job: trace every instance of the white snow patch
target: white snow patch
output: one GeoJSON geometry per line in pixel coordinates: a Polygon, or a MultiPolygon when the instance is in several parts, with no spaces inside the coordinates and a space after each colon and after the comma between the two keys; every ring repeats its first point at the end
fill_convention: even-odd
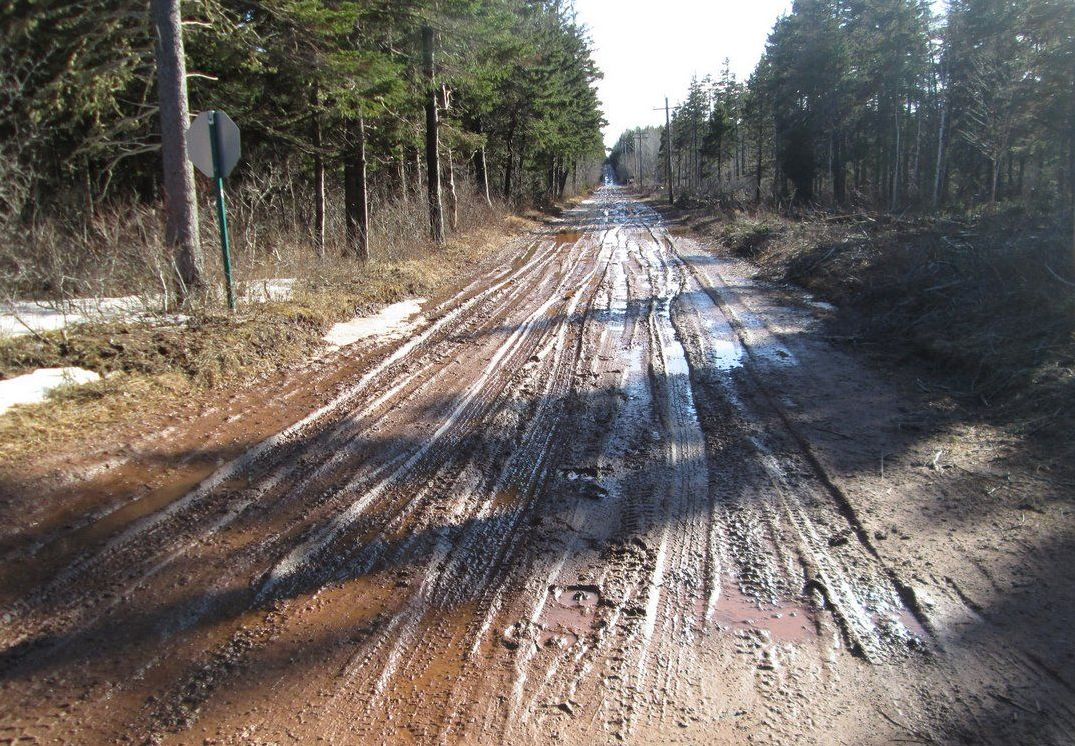
{"type": "Polygon", "coordinates": [[[79,384],[100,380],[101,376],[96,372],[76,367],[38,369],[31,373],[0,382],[0,414],[15,405],[36,403],[44,400],[48,391],[62,385],[79,384]]]}
{"type": "Polygon", "coordinates": [[[815,308],[822,310],[833,312],[837,311],[839,309],[835,305],[825,301],[819,300],[813,295],[809,293],[804,293],[803,296],[807,304],[815,308]]]}
{"type": "Polygon", "coordinates": [[[241,299],[250,302],[282,301],[291,299],[296,278],[274,278],[276,279],[254,280],[244,283],[246,291],[241,294],[241,299]]]}
{"type": "MultiPolygon", "coordinates": [[[[31,333],[59,330],[75,324],[93,321],[159,319],[162,302],[160,295],[132,296],[69,299],[62,302],[20,301],[0,302],[0,336],[18,336],[31,333]]],[[[292,296],[296,278],[274,278],[242,282],[239,286],[239,301],[249,303],[289,300],[292,296]]],[[[186,317],[178,315],[163,317],[168,323],[182,323],[186,317]]]]}
{"type": "Polygon", "coordinates": [[[150,310],[144,299],[138,296],[87,298],[75,299],[60,303],[49,303],[33,301],[14,301],[0,304],[0,335],[18,336],[36,332],[59,330],[69,325],[88,321],[137,316],[150,310]]]}
{"type": "Polygon", "coordinates": [[[420,319],[407,323],[421,311],[421,306],[428,300],[424,298],[414,298],[386,306],[376,314],[369,316],[360,316],[348,321],[335,324],[323,338],[327,343],[336,347],[342,347],[368,337],[408,330],[419,323],[420,319]]]}

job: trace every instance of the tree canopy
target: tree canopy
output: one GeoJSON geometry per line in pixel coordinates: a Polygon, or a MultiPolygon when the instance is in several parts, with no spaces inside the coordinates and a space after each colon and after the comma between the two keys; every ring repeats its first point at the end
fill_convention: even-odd
{"type": "MultiPolygon", "coordinates": [[[[375,187],[386,194],[406,188],[400,181],[418,178],[411,164],[420,156],[426,83],[421,75],[421,28],[428,25],[437,29],[438,81],[451,94],[442,113],[442,138],[462,165],[480,150],[487,153],[488,167],[501,174],[504,199],[544,199],[562,194],[565,175],[583,159],[601,158],[600,127],[603,123],[594,87],[599,73],[591,58],[590,44],[569,3],[558,0],[192,0],[182,3],[191,112],[217,107],[227,111],[243,129],[244,160],[234,177],[240,180],[255,170],[278,170],[298,180],[318,156],[331,168],[352,156],[355,118],[364,119],[370,175],[375,187]],[[314,119],[322,135],[316,144],[311,135],[314,119]]],[[[27,220],[40,211],[116,199],[156,200],[159,190],[159,135],[155,89],[154,36],[143,0],[14,0],[0,9],[0,132],[8,184],[0,192],[6,219],[27,220]]]]}

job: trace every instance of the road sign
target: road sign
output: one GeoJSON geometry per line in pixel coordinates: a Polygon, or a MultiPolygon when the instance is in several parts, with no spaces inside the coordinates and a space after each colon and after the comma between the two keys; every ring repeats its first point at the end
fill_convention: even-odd
{"type": "Polygon", "coordinates": [[[241,155],[239,128],[225,113],[217,110],[200,113],[191,124],[188,133],[188,157],[201,172],[214,180],[228,303],[229,309],[234,310],[235,304],[230,253],[230,246],[223,181],[235,167],[241,155]]]}
{"type": "Polygon", "coordinates": [[[229,176],[241,157],[240,133],[236,124],[223,111],[207,111],[199,114],[191,123],[188,133],[188,148],[189,158],[198,170],[210,178],[229,176]],[[210,129],[210,118],[216,123],[220,161],[219,174],[214,170],[213,153],[213,144],[210,129]]]}

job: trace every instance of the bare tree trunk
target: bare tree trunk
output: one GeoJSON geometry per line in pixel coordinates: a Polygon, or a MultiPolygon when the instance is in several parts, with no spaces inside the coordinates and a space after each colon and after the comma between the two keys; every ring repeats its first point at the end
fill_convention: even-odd
{"type": "Polygon", "coordinates": [[[691,144],[689,180],[690,188],[692,192],[697,192],[700,188],[700,178],[695,182],[696,176],[700,176],[701,161],[698,147],[697,126],[697,122],[692,115],[692,144],[691,144]]]}
{"type": "Polygon", "coordinates": [[[356,256],[362,261],[368,261],[370,257],[369,248],[369,225],[366,144],[366,138],[364,117],[360,116],[358,120],[356,158],[358,213],[358,231],[356,249],[356,256]]]}
{"type": "Polygon", "coordinates": [[[990,161],[991,181],[989,206],[995,206],[997,200],[998,182],[1001,165],[999,157],[992,157],[990,161]]]}
{"type": "MultiPolygon", "coordinates": [[[[449,227],[453,232],[458,228],[458,199],[455,184],[453,154],[452,149],[449,145],[446,149],[447,161],[447,176],[449,207],[449,227]]],[[[445,84],[441,86],[442,107],[447,117],[450,110],[452,93],[445,84]]]]}
{"type": "Polygon", "coordinates": [[[357,122],[351,125],[354,142],[354,150],[348,153],[344,166],[345,216],[347,239],[347,250],[361,261],[369,261],[368,234],[368,200],[366,175],[367,171],[366,164],[364,119],[360,116],[357,122]]]}
{"type": "Polygon", "coordinates": [[[762,127],[759,121],[759,124],[756,135],[757,139],[756,144],[755,196],[754,200],[755,204],[760,204],[761,200],[762,172],[763,144],[762,127]]]}
{"type": "Polygon", "coordinates": [[[833,193],[833,200],[836,206],[843,206],[846,201],[846,169],[843,159],[842,131],[834,131],[831,140],[831,174],[833,193]]]}
{"type": "Polygon", "coordinates": [[[944,171],[947,153],[946,142],[946,136],[948,109],[946,99],[942,99],[942,103],[940,115],[940,122],[938,130],[937,154],[932,195],[932,206],[934,210],[938,209],[941,202],[944,171]]]}
{"type": "Polygon", "coordinates": [[[322,130],[318,105],[318,92],[315,84],[311,91],[311,139],[313,150],[314,222],[314,243],[319,256],[325,257],[325,167],[323,153],[322,130]]]}
{"type": "Polygon", "coordinates": [[[414,148],[414,191],[417,199],[421,199],[421,194],[425,188],[420,148],[414,148]]]}
{"type": "Polygon", "coordinates": [[[488,168],[486,156],[486,149],[483,145],[476,155],[477,178],[480,192],[488,206],[492,208],[492,203],[489,185],[488,172],[488,168]]]}
{"type": "MultiPolygon", "coordinates": [[[[1075,171],[1075,117],[1071,117],[1069,125],[1069,170],[1075,171]]],[[[1075,177],[1071,181],[1072,215],[1072,268],[1075,272],[1075,177]]],[[[1075,100],[1075,79],[1072,83],[1073,102],[1075,100]]]]}
{"type": "Polygon", "coordinates": [[[409,198],[409,185],[407,180],[406,163],[406,154],[401,150],[398,161],[398,177],[400,188],[400,197],[401,201],[404,205],[408,204],[409,198]]]}
{"type": "MultiPolygon", "coordinates": [[[[486,149],[483,144],[475,155],[475,163],[476,175],[479,191],[484,198],[488,206],[492,208],[492,203],[489,186],[488,169],[486,154],[486,149]]],[[[477,118],[475,125],[476,133],[480,135],[483,133],[481,119],[477,118]]]]}
{"type": "Polygon", "coordinates": [[[782,133],[778,125],[778,120],[774,117],[773,124],[772,154],[773,160],[772,193],[773,198],[779,208],[786,196],[786,181],[781,164],[780,157],[782,133]]]}
{"type": "Polygon", "coordinates": [[[670,109],[668,99],[669,98],[665,97],[665,113],[666,117],[665,138],[665,156],[666,182],[669,204],[674,206],[674,193],[672,167],[672,157],[673,139],[670,118],[670,109]]]}
{"type": "Polygon", "coordinates": [[[451,147],[446,149],[447,163],[447,175],[449,206],[449,228],[454,231],[458,228],[458,199],[457,195],[454,175],[453,154],[451,147]]]}
{"type": "Polygon", "coordinates": [[[512,173],[514,156],[510,142],[509,140],[506,155],[502,193],[506,202],[511,202],[511,197],[513,185],[512,182],[512,173]]]}
{"type": "Polygon", "coordinates": [[[427,87],[425,108],[426,112],[426,139],[427,185],[429,216],[432,238],[435,244],[441,245],[445,242],[443,212],[440,190],[439,140],[438,123],[437,91],[435,86],[434,33],[432,27],[426,26],[422,28],[423,50],[423,64],[427,87]]]}
{"type": "Polygon", "coordinates": [[[357,183],[358,177],[356,165],[350,153],[345,152],[343,168],[345,243],[343,251],[343,255],[357,254],[356,247],[358,243],[358,190],[357,183]]]}
{"type": "Polygon", "coordinates": [[[180,282],[179,295],[181,300],[205,285],[204,264],[199,237],[198,214],[194,178],[187,151],[187,133],[189,118],[180,0],[151,0],[151,14],[157,37],[156,47],[165,212],[166,216],[165,243],[176,251],[175,259],[180,282]]]}
{"type": "Polygon", "coordinates": [[[1012,194],[1014,181],[1014,173],[1013,169],[1014,159],[1011,148],[1008,148],[1006,159],[1007,161],[1007,175],[1005,183],[1005,194],[1009,196],[1012,194]]]}
{"type": "MultiPolygon", "coordinates": [[[[704,174],[704,158],[699,145],[697,133],[695,135],[695,148],[697,152],[696,159],[697,184],[697,188],[700,194],[703,188],[704,174]]],[[[719,175],[722,145],[718,143],[717,153],[718,173],[719,175]]]]}
{"type": "Polygon", "coordinates": [[[893,164],[891,178],[892,188],[890,204],[890,209],[894,211],[899,207],[901,186],[900,181],[901,157],[901,127],[900,114],[903,103],[897,102],[895,109],[895,160],[893,164]]]}
{"type": "Polygon", "coordinates": [[[81,168],[83,176],[83,186],[85,203],[84,206],[84,214],[83,227],[87,226],[95,211],[95,204],[92,179],[92,169],[87,158],[85,159],[81,168]]]}
{"type": "Polygon", "coordinates": [[[512,175],[513,171],[515,135],[518,121],[517,113],[513,110],[506,138],[506,162],[504,172],[503,193],[503,197],[506,202],[511,202],[512,194],[512,175]]]}
{"type": "Polygon", "coordinates": [[[912,174],[913,176],[911,180],[914,185],[914,201],[920,202],[921,198],[920,162],[921,156],[922,122],[922,104],[919,101],[916,110],[916,128],[912,174]]]}

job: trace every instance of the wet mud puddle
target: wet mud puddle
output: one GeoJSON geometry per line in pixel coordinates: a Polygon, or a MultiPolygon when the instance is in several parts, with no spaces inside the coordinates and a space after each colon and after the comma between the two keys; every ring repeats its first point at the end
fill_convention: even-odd
{"type": "Polygon", "coordinates": [[[792,602],[782,602],[778,604],[765,604],[745,594],[734,584],[724,586],[714,609],[710,612],[706,626],[730,632],[747,631],[761,632],[774,642],[808,643],[819,637],[818,628],[814,613],[808,606],[792,602]]]}
{"type": "Polygon", "coordinates": [[[601,599],[601,594],[597,585],[585,585],[557,586],[550,587],[548,602],[545,606],[538,622],[540,630],[537,636],[538,647],[554,646],[566,647],[586,636],[593,628],[595,613],[601,599]]]}
{"type": "Polygon", "coordinates": [[[564,231],[560,231],[554,234],[553,237],[556,247],[572,245],[578,242],[584,235],[584,231],[569,230],[564,231]]]}

